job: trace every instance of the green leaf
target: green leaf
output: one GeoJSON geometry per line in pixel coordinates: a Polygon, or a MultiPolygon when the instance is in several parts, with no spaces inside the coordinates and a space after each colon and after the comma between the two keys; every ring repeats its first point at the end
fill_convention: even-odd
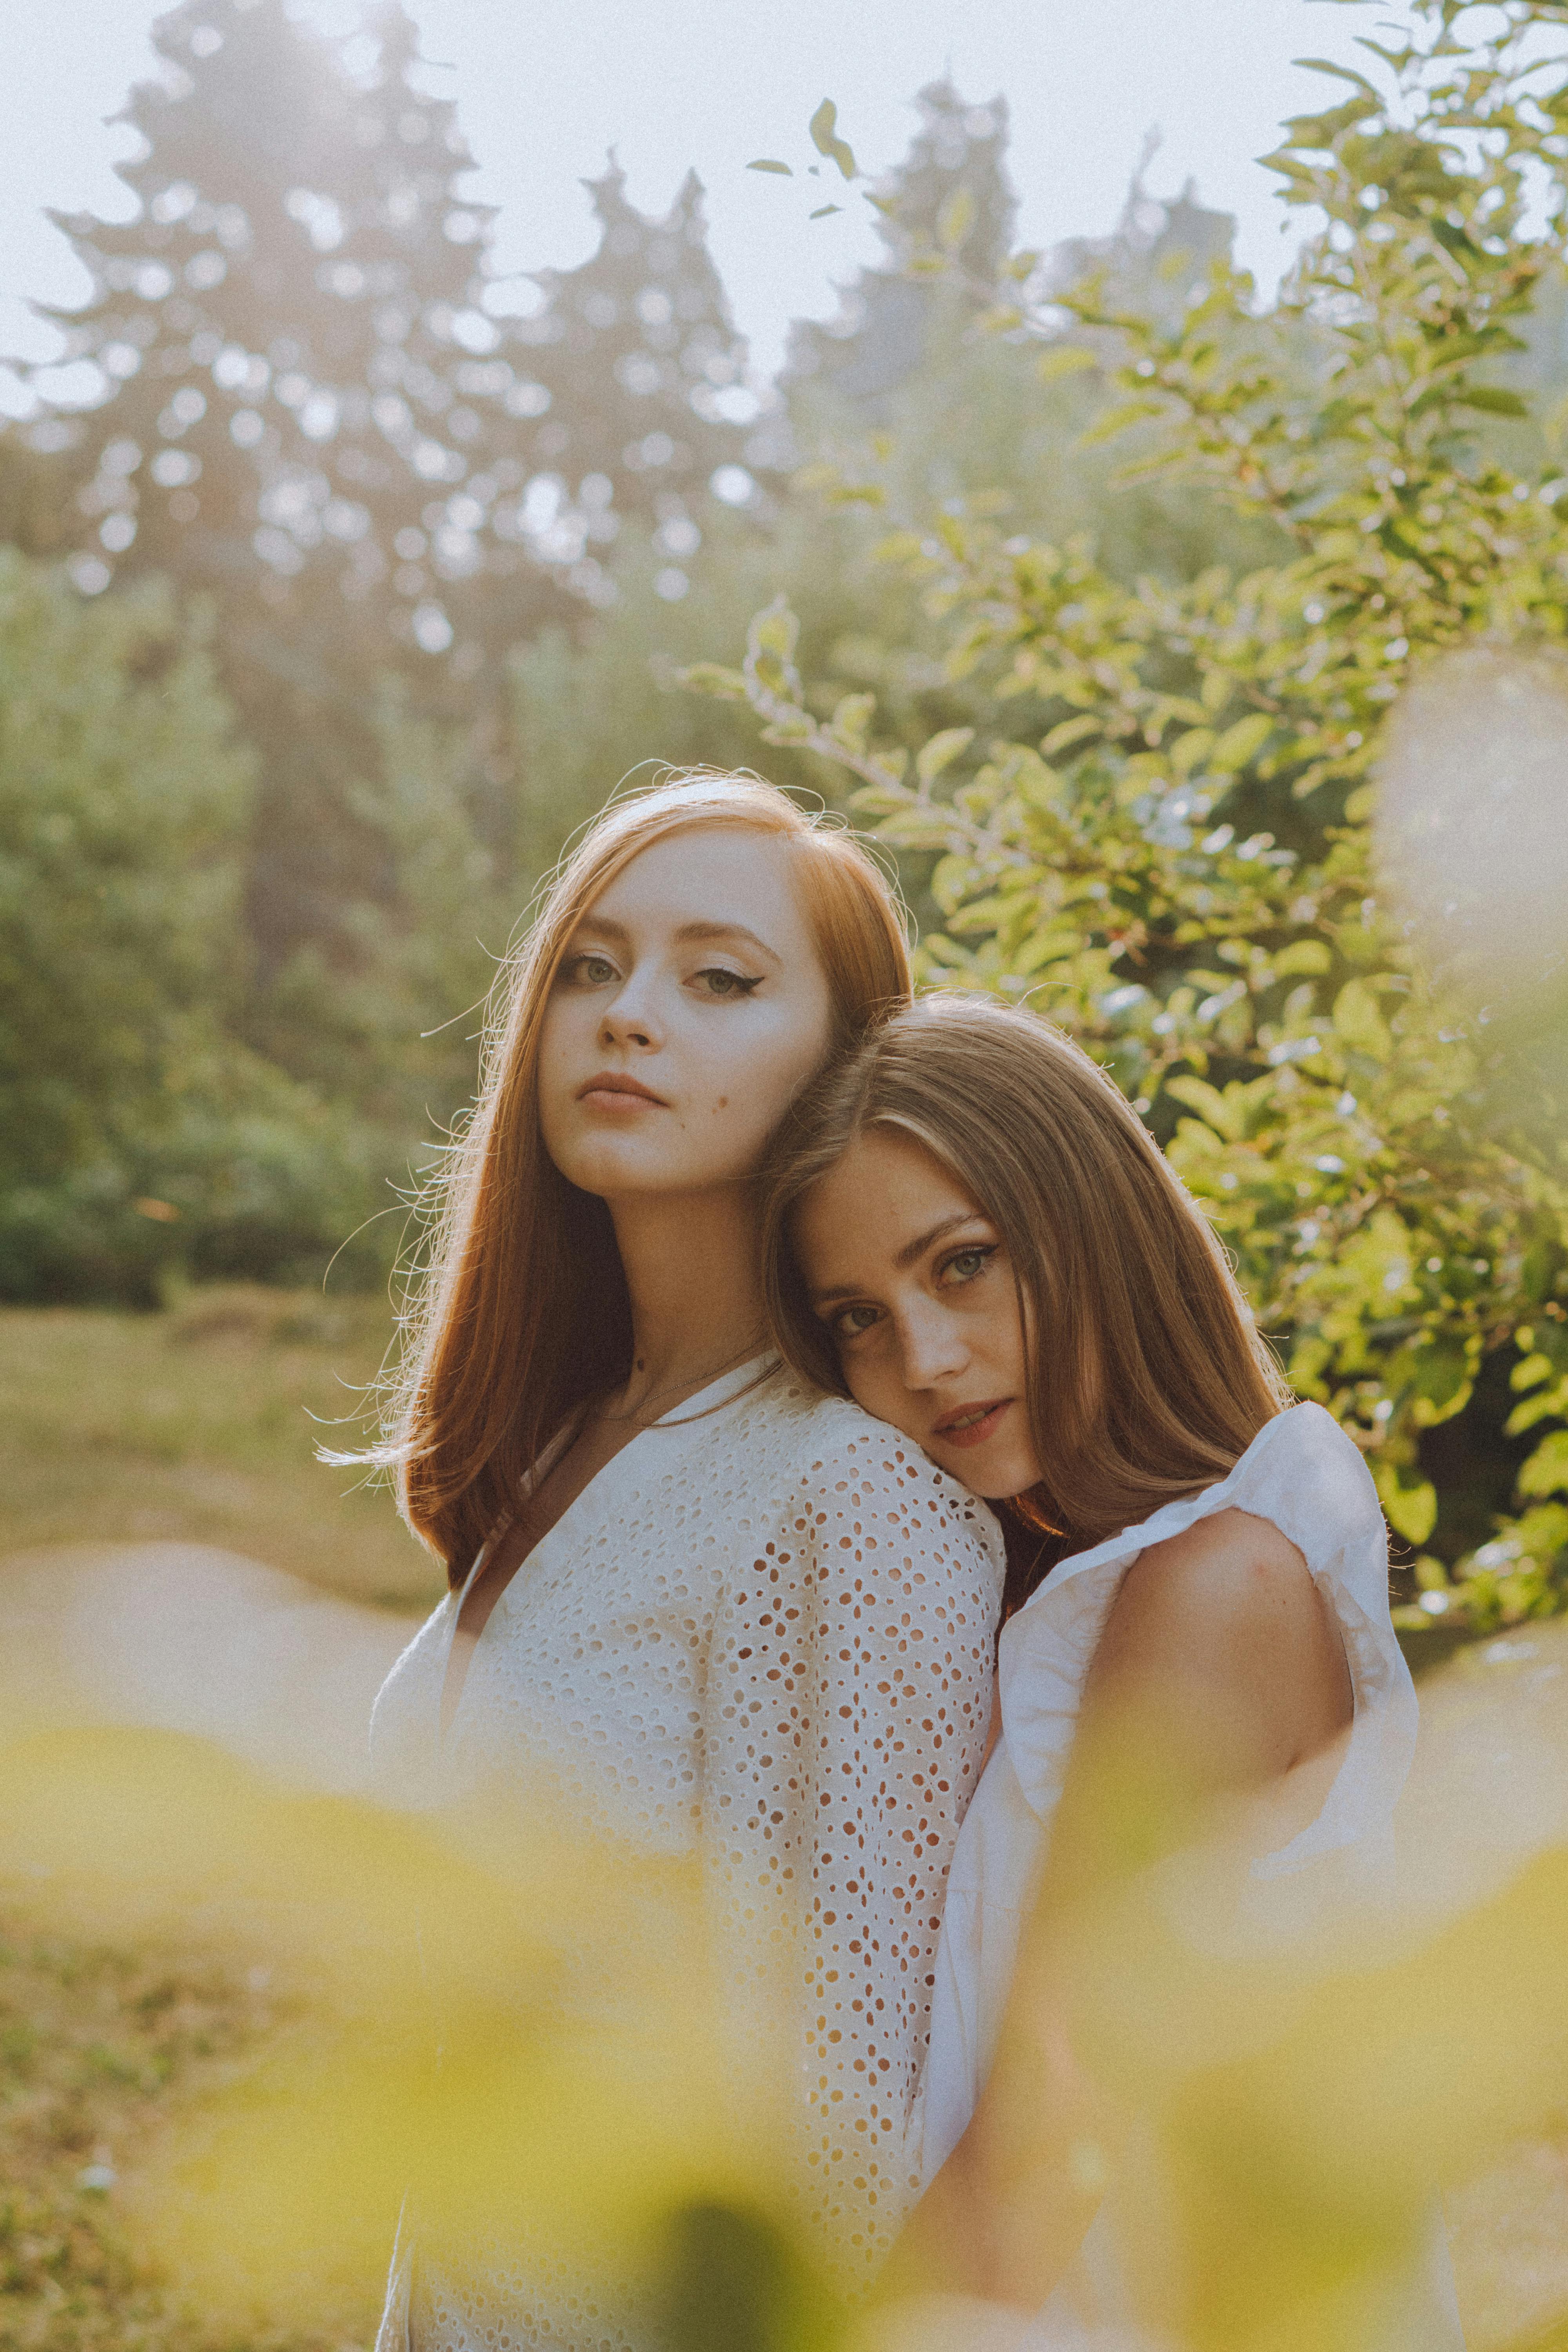
{"type": "Polygon", "coordinates": [[[1436,1524],[1437,1505],[1436,1491],[1431,1482],[1418,1477],[1407,1484],[1404,1482],[1409,1474],[1387,1464],[1379,1465],[1374,1478],[1385,1515],[1395,1532],[1415,1545],[1424,1545],[1428,1539],[1436,1524]]]}
{"type": "Polygon", "coordinates": [[[1559,1430],[1550,1434],[1522,1465],[1517,1481],[1521,1496],[1538,1497],[1568,1489],[1568,1431],[1559,1430]]]}
{"type": "Polygon", "coordinates": [[[1374,87],[1366,77],[1354,69],[1319,58],[1299,58],[1291,61],[1296,67],[1344,79],[1357,86],[1375,100],[1378,95],[1374,87]]]}
{"type": "Polygon", "coordinates": [[[1078,344],[1058,344],[1040,357],[1037,362],[1037,373],[1042,381],[1050,382],[1096,367],[1099,363],[1094,353],[1078,344]]]}
{"type": "Polygon", "coordinates": [[[1283,126],[1288,134],[1287,146],[1316,152],[1330,151],[1339,138],[1381,110],[1381,101],[1369,87],[1366,91],[1325,112],[1288,118],[1283,126]]]}
{"type": "Polygon", "coordinates": [[[1322,974],[1331,968],[1331,959],[1327,944],[1320,940],[1308,940],[1294,942],[1281,951],[1275,961],[1275,975],[1281,979],[1301,974],[1322,974]]]}
{"type": "Polygon", "coordinates": [[[1270,713],[1255,712],[1237,721],[1220,735],[1209,758],[1209,765],[1221,773],[1237,773],[1250,761],[1272,730],[1275,721],[1270,713]]]}
{"type": "Polygon", "coordinates": [[[1472,1395],[1475,1365],[1470,1349],[1462,1339],[1449,1339],[1415,1349],[1410,1360],[1410,1382],[1414,1396],[1414,1418],[1419,1427],[1434,1427],[1458,1415],[1472,1395]]]}
{"type": "Polygon", "coordinates": [[[782,594],[752,618],[748,630],[748,649],[743,671],[748,682],[765,695],[787,701],[799,701],[803,685],[792,661],[800,625],[782,594]]]}
{"type": "Polygon", "coordinates": [[[1228,1098],[1212,1085],[1194,1076],[1183,1074],[1166,1080],[1165,1091],[1194,1110],[1215,1133],[1231,1142],[1242,1139],[1245,1122],[1245,1108],[1239,1097],[1228,1098]]]}
{"type": "Polygon", "coordinates": [[[1361,979],[1351,980],[1340,990],[1333,1008],[1334,1028],[1348,1045],[1377,1060],[1385,1062],[1392,1053],[1393,1042],[1373,990],[1361,979]]]}
{"type": "Polygon", "coordinates": [[[848,144],[837,132],[837,107],[830,99],[825,98],[813,115],[808,127],[811,138],[818,152],[837,164],[845,179],[849,180],[858,176],[855,156],[848,144]]]}
{"type": "Polygon", "coordinates": [[[793,167],[785,162],[773,159],[757,159],[749,163],[744,168],[752,171],[793,176],[793,167]]]}
{"type": "Polygon", "coordinates": [[[1165,413],[1163,400],[1142,394],[1117,404],[1108,411],[1080,436],[1085,445],[1092,446],[1112,438],[1137,424],[1165,413]]]}
{"type": "Polygon", "coordinates": [[[841,212],[844,207],[831,203],[814,209],[807,216],[812,220],[820,219],[841,212]]]}
{"type": "Polygon", "coordinates": [[[916,771],[921,785],[930,785],[960,756],[973,740],[975,731],[973,728],[962,727],[942,730],[929,740],[917,754],[916,771]]]}
{"type": "Polygon", "coordinates": [[[1171,764],[1178,777],[1187,776],[1213,750],[1215,740],[1213,730],[1199,725],[1184,732],[1177,738],[1171,750],[1171,764]]]}
{"type": "Polygon", "coordinates": [[[1498,386],[1472,386],[1456,394],[1458,404],[1488,413],[1508,417],[1527,418],[1531,413],[1528,401],[1518,393],[1498,386]]]}
{"type": "Polygon", "coordinates": [[[835,709],[830,725],[830,732],[849,750],[858,752],[865,749],[871,719],[876,709],[876,696],[870,693],[857,693],[843,698],[835,709]]]}
{"type": "Polygon", "coordinates": [[[1067,749],[1103,733],[1103,723],[1099,717],[1086,714],[1062,722],[1048,731],[1040,743],[1040,752],[1048,761],[1067,749]]]}
{"type": "Polygon", "coordinates": [[[782,594],[753,616],[748,631],[748,645],[752,654],[768,653],[786,663],[793,658],[799,634],[799,622],[782,594]]]}
{"type": "Polygon", "coordinates": [[[741,672],[712,662],[700,662],[677,670],[674,679],[678,686],[712,698],[741,702],[748,699],[746,679],[741,672]]]}
{"type": "MultiPolygon", "coordinates": [[[[878,836],[894,847],[921,852],[945,849],[949,837],[949,828],[936,814],[902,809],[889,815],[877,828],[878,836]]],[[[929,949],[931,943],[928,940],[924,944],[929,949]]]]}

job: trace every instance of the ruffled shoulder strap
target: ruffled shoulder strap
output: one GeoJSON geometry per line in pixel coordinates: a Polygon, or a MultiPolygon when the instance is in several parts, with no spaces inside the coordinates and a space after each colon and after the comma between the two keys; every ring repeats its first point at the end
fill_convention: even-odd
{"type": "Polygon", "coordinates": [[[1302,1402],[1267,1422],[1228,1477],[1194,1496],[1165,1506],[1145,1521],[1059,1563],[1002,1633],[999,1664],[1004,1726],[1009,1756],[1026,1801],[1039,1817],[1049,1819],[1059,1795],[1090,1662],[1121,1579],[1142,1550],[1226,1508],[1238,1508],[1268,1520],[1300,1549],[1339,1622],[1353,1687],[1355,1717],[1345,1758],[1323,1808],[1310,1827],[1256,1868],[1272,1875],[1385,1826],[1415,1752],[1416,1706],[1413,1684],[1394,1636],[1389,1612],[1387,1537],[1373,1483],[1359,1451],[1322,1407],[1302,1402]]]}

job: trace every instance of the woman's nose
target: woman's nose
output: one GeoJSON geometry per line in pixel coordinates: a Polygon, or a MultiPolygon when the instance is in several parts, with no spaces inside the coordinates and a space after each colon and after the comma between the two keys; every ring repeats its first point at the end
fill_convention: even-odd
{"type": "Polygon", "coordinates": [[[604,1006],[599,1025],[600,1044],[654,1047],[661,1042],[660,1031],[648,990],[634,977],[604,1006]]]}
{"type": "Polygon", "coordinates": [[[905,1385],[913,1390],[929,1389],[963,1372],[968,1362],[968,1350],[957,1318],[940,1307],[923,1301],[901,1318],[900,1339],[905,1385]]]}

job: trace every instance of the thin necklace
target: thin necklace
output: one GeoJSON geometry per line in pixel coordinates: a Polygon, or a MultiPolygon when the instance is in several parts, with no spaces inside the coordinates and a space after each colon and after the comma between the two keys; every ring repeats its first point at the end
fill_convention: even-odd
{"type": "MultiPolygon", "coordinates": [[[[737,1400],[733,1397],[723,1398],[715,1404],[677,1420],[656,1416],[651,1420],[643,1418],[648,1406],[660,1397],[685,1389],[689,1394],[700,1392],[727,1371],[748,1360],[756,1350],[753,1343],[750,1343],[697,1380],[694,1388],[682,1381],[671,1381],[643,1399],[638,1412],[626,1414],[600,1411],[596,1417],[605,1423],[645,1429],[686,1426],[737,1400]]],[[[736,1394],[742,1397],[771,1376],[777,1364],[771,1363],[736,1394]]]]}

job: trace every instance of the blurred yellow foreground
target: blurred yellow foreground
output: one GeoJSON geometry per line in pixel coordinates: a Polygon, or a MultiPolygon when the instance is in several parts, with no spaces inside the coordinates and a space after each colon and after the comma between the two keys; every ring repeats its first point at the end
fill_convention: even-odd
{"type": "MultiPolygon", "coordinates": [[[[9,1644],[0,1877],[28,1906],[102,1942],[261,1950],[309,1994],[321,2031],[278,2039],[184,2109],[121,2205],[121,2228],[212,2336],[303,2328],[355,2277],[372,2298],[407,2192],[424,2241],[453,2248],[526,2230],[560,2246],[586,2278],[626,2280],[660,2340],[677,2347],[829,2347],[854,2331],[791,2231],[780,2084],[763,2052],[742,2088],[726,2070],[693,1875],[645,1864],[537,1822],[437,1823],[381,1809],[355,1789],[368,1690],[399,1632],[372,1618],[356,1664],[332,1655],[338,1604],[264,1581],[272,1607],[238,1654],[247,1696],[223,1697],[217,1666],[182,1672],[178,1577],[163,1560],[158,1606],[125,1610],[162,1664],[138,1679],[131,1644],[111,1676],[44,1633],[37,1575],[30,1620],[9,1644]],[[311,1711],[331,1692],[334,1740],[310,1734],[311,1711]]],[[[1568,2102],[1568,1644],[1555,1627],[1462,1659],[1433,1694],[1418,1774],[1405,1803],[1397,1888],[1377,1906],[1325,1881],[1259,1896],[1236,1854],[1214,1847],[1165,1864],[1079,1928],[1074,1996],[1080,2055],[1140,2125],[1149,2339],[1205,2352],[1387,2352],[1365,2284],[1426,2226],[1433,2185],[1471,2182],[1519,2144],[1560,2130],[1568,2102]]],[[[99,1573],[100,1632],[110,1590],[135,1591],[135,1559],[99,1573]]],[[[221,1554],[185,1566],[216,1605],[221,1554]]]]}

